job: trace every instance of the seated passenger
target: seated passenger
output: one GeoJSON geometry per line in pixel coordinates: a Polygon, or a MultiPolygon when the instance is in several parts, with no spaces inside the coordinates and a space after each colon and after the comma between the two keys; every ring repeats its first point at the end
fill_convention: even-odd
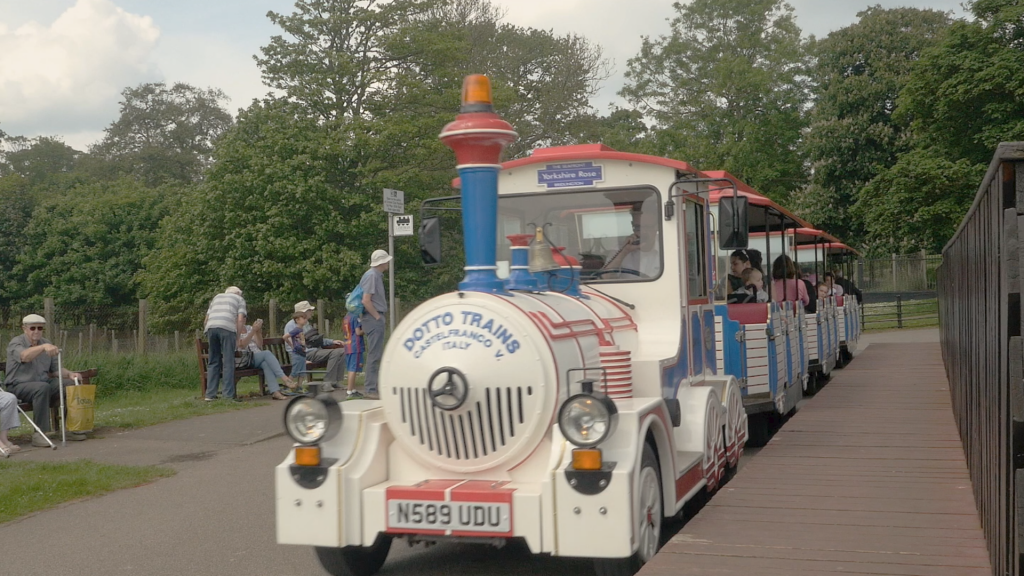
{"type": "Polygon", "coordinates": [[[860,289],[858,289],[852,281],[843,277],[841,269],[837,268],[833,269],[834,282],[843,289],[844,294],[851,295],[856,299],[858,303],[862,303],[863,294],[860,289]]]}
{"type": "MultiPolygon", "coordinates": [[[[817,310],[817,298],[810,297],[810,302],[804,307],[807,314],[814,314],[817,310]]],[[[815,285],[806,277],[801,279],[809,296],[813,296],[815,292],[815,285]]]]}
{"type": "Polygon", "coordinates": [[[826,285],[828,286],[830,291],[830,295],[835,296],[842,296],[844,293],[843,287],[836,283],[834,274],[831,272],[826,272],[824,276],[826,285]]]}
{"type": "Polygon", "coordinates": [[[772,266],[772,300],[776,302],[797,301],[806,307],[810,301],[805,284],[799,278],[799,274],[792,260],[787,255],[782,255],[775,260],[772,266]]]}
{"type": "Polygon", "coordinates": [[[642,278],[654,278],[660,275],[661,267],[661,262],[658,238],[658,214],[655,209],[647,212],[631,211],[634,233],[627,238],[626,242],[604,267],[605,270],[621,270],[624,277],[638,276],[642,278]]]}
{"type": "Polygon", "coordinates": [[[817,297],[819,300],[823,300],[829,297],[830,293],[829,287],[823,282],[819,282],[817,285],[817,297]]]}
{"type": "Polygon", "coordinates": [[[753,268],[745,268],[742,273],[741,279],[743,286],[729,295],[726,303],[765,303],[769,300],[767,292],[764,289],[763,276],[760,270],[753,268]]]}

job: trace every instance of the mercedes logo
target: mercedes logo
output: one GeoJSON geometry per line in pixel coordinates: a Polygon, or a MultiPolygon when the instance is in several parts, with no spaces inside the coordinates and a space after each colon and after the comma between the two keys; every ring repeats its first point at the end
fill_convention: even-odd
{"type": "Polygon", "coordinates": [[[432,374],[428,382],[427,390],[432,404],[439,409],[450,411],[457,409],[465,402],[468,396],[468,382],[464,374],[456,368],[450,367],[445,367],[439,369],[432,374]]]}

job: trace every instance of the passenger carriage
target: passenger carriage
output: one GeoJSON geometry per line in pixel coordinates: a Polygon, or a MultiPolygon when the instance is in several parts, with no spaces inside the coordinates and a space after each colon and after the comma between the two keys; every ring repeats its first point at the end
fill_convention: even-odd
{"type": "MultiPolygon", "coordinates": [[[[491,109],[489,87],[481,77],[470,77],[464,87],[462,112],[440,137],[457,152],[467,274],[457,291],[428,300],[403,318],[387,342],[380,374],[381,400],[334,401],[329,395],[300,397],[287,406],[284,425],[297,444],[275,471],[277,539],[280,543],[313,546],[322,565],[333,574],[372,574],[381,567],[394,538],[423,543],[450,540],[496,545],[518,538],[534,553],[593,559],[599,574],[631,574],[657,552],[663,518],[679,514],[687,500],[716,490],[742,453],[749,432],[740,382],[719,367],[716,344],[712,238],[707,195],[714,182],[682,161],[618,152],[597,144],[537,150],[530,157],[499,164],[499,153],[516,135],[491,109]]],[[[798,315],[780,305],[763,306],[764,316],[749,319],[771,327],[761,340],[752,336],[745,344],[771,358],[776,380],[794,379],[803,370],[798,315]]],[[[743,209],[740,205],[729,229],[740,232],[743,209]]],[[[436,220],[423,225],[438,239],[436,220]]]]}
{"type": "MultiPolygon", "coordinates": [[[[807,385],[810,356],[807,352],[805,332],[806,320],[803,307],[793,302],[743,304],[717,304],[716,309],[716,342],[722,351],[716,359],[720,371],[734,376],[740,381],[745,409],[750,417],[750,446],[763,445],[768,439],[772,417],[791,413],[802,398],[807,385]]],[[[808,224],[726,172],[706,172],[707,176],[737,183],[738,194],[746,205],[749,241],[742,243],[763,253],[767,288],[770,281],[770,268],[772,260],[781,254],[792,255],[783,233],[808,224]]],[[[713,233],[719,235],[723,230],[723,221],[729,221],[732,209],[723,212],[720,207],[724,202],[732,206],[730,189],[722,184],[709,191],[713,233]]],[[[719,297],[723,302],[727,288],[725,278],[728,268],[729,251],[723,251],[716,257],[719,276],[719,297]]]]}

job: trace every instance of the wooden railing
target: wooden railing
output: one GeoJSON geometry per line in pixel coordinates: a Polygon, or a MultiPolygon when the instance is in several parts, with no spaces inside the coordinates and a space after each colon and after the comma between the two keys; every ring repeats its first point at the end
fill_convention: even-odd
{"type": "Polygon", "coordinates": [[[944,250],[938,285],[940,327],[944,362],[950,386],[954,414],[967,459],[975,496],[995,575],[1024,575],[1024,430],[1024,381],[1021,330],[1021,244],[1024,240],[1024,143],[1000,144],[972,207],[944,250]]]}

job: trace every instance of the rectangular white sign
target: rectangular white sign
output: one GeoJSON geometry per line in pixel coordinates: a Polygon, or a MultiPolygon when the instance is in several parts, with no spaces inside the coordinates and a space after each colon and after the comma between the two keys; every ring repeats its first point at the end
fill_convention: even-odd
{"type": "Polygon", "coordinates": [[[383,194],[383,209],[386,213],[399,214],[404,213],[404,192],[399,190],[389,189],[384,189],[383,194]]]}
{"type": "Polygon", "coordinates": [[[395,237],[404,236],[414,236],[413,219],[413,215],[393,215],[393,234],[395,237]]]}

